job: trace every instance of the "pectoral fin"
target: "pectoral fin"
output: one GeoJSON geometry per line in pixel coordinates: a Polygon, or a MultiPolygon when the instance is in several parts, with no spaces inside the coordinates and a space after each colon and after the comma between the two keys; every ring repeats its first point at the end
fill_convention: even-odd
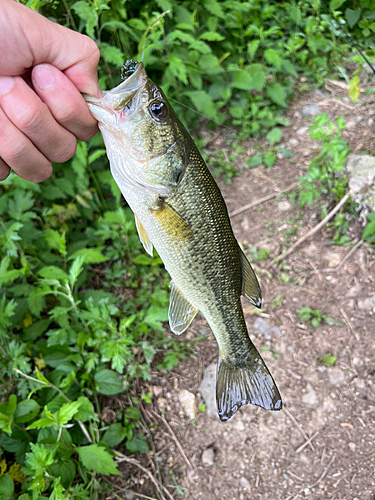
{"type": "Polygon", "coordinates": [[[164,200],[159,210],[152,210],[152,212],[166,233],[172,238],[180,240],[189,240],[192,236],[192,231],[190,227],[186,221],[167,203],[164,200]]]}
{"type": "Polygon", "coordinates": [[[170,299],[169,310],[169,321],[170,327],[173,332],[178,335],[184,332],[188,327],[194,318],[198,311],[191,303],[187,301],[178,288],[172,282],[172,286],[170,299]]]}
{"type": "Polygon", "coordinates": [[[146,251],[149,255],[153,256],[153,246],[150,240],[149,239],[147,234],[143,226],[136,215],[135,214],[135,218],[136,226],[140,240],[146,251]]]}
{"type": "Polygon", "coordinates": [[[260,286],[254,271],[242,250],[239,248],[240,256],[241,254],[242,272],[242,289],[241,294],[255,306],[259,308],[261,307],[261,293],[260,286]]]}

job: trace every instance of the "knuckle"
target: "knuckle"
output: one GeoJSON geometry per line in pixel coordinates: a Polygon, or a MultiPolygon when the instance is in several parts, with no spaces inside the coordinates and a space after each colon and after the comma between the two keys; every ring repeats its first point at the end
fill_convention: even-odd
{"type": "Polygon", "coordinates": [[[25,106],[22,114],[18,114],[17,119],[15,125],[22,131],[27,134],[32,133],[34,134],[40,132],[43,126],[43,123],[45,119],[45,115],[43,107],[32,104],[25,106]]]}

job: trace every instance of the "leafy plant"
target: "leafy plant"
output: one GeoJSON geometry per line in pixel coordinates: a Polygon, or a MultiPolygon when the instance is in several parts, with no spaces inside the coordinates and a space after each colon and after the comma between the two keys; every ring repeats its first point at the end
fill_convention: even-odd
{"type": "Polygon", "coordinates": [[[306,176],[299,178],[301,184],[299,198],[299,204],[301,207],[306,206],[311,206],[314,200],[318,199],[323,195],[333,195],[334,200],[339,200],[344,196],[347,185],[347,180],[345,174],[341,173],[344,169],[344,165],[347,157],[350,152],[347,141],[342,140],[342,131],[345,127],[344,119],[340,117],[333,122],[329,121],[327,114],[323,114],[314,119],[314,124],[308,129],[311,131],[310,137],[317,140],[321,143],[321,147],[316,151],[316,155],[311,161],[308,168],[306,176]]]}
{"type": "Polygon", "coordinates": [[[343,322],[338,322],[325,314],[319,310],[313,310],[308,307],[303,307],[297,311],[300,321],[308,323],[313,327],[319,327],[320,323],[324,322],[331,326],[342,326],[343,322]]]}
{"type": "Polygon", "coordinates": [[[317,359],[318,363],[324,366],[329,367],[333,366],[335,363],[338,357],[330,353],[327,354],[317,359]]]}

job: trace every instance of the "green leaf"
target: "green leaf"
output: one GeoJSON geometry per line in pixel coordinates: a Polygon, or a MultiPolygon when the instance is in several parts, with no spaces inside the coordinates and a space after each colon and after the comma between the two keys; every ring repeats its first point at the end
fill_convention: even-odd
{"type": "Polygon", "coordinates": [[[133,262],[140,265],[151,265],[154,259],[150,255],[146,254],[141,254],[139,255],[133,259],[133,262]]]}
{"type": "Polygon", "coordinates": [[[252,156],[252,157],[248,163],[249,168],[253,168],[259,165],[263,162],[263,155],[259,152],[252,156]]]}
{"type": "Polygon", "coordinates": [[[91,419],[96,420],[98,420],[95,414],[94,407],[87,397],[82,396],[77,399],[77,402],[81,403],[80,404],[78,411],[75,415],[75,420],[83,422],[85,422],[91,419]]]}
{"type": "Polygon", "coordinates": [[[225,40],[225,37],[216,32],[212,32],[208,31],[204,33],[198,38],[212,42],[215,41],[220,41],[225,40]]]}
{"type": "Polygon", "coordinates": [[[201,113],[206,117],[214,120],[217,118],[217,114],[216,109],[212,100],[212,97],[203,90],[197,90],[193,91],[188,91],[184,93],[190,98],[197,110],[201,113]]]}
{"type": "MultiPolygon", "coordinates": [[[[74,480],[76,472],[76,468],[74,462],[70,459],[64,460],[63,458],[59,458],[48,468],[48,472],[53,476],[57,478],[61,477],[61,483],[64,488],[69,488],[72,484],[74,480]]],[[[66,496],[64,494],[63,499],[66,500],[66,496]]]]}
{"type": "Polygon", "coordinates": [[[345,17],[347,21],[350,28],[352,29],[358,21],[360,17],[361,11],[361,9],[351,10],[353,9],[347,8],[345,11],[345,17]]]}
{"type": "Polygon", "coordinates": [[[250,61],[251,60],[253,60],[258,48],[260,44],[260,41],[258,40],[253,40],[247,44],[247,49],[250,61]]]}
{"type": "Polygon", "coordinates": [[[26,399],[28,400],[21,401],[18,405],[15,412],[15,423],[24,423],[29,421],[35,418],[39,412],[40,408],[37,402],[31,399],[26,399]]]}
{"type": "Polygon", "coordinates": [[[120,424],[122,423],[115,423],[114,425],[113,423],[105,433],[103,437],[103,441],[110,447],[113,448],[113,447],[118,445],[119,444],[124,440],[127,435],[127,430],[120,424]]]}
{"type": "Polygon", "coordinates": [[[83,255],[77,255],[70,268],[69,273],[69,282],[72,288],[75,284],[77,280],[83,269],[83,265],[85,261],[85,256],[83,255]]]}
{"type": "Polygon", "coordinates": [[[119,67],[123,65],[125,59],[123,54],[121,50],[114,46],[109,45],[105,43],[102,43],[102,51],[104,56],[107,61],[119,67]]]}
{"type": "Polygon", "coordinates": [[[282,60],[277,50],[272,49],[268,49],[264,51],[264,56],[268,63],[274,66],[278,69],[280,69],[282,60]]]}
{"type": "Polygon", "coordinates": [[[361,91],[359,84],[360,84],[360,80],[358,76],[354,76],[350,81],[349,88],[349,97],[354,101],[358,101],[359,96],[361,91]]]}
{"type": "Polygon", "coordinates": [[[271,82],[267,87],[267,88],[266,92],[268,97],[274,102],[279,105],[283,107],[286,107],[286,92],[284,87],[278,83],[276,82],[271,82]]]}
{"type": "Polygon", "coordinates": [[[51,279],[56,279],[64,281],[67,277],[65,272],[62,269],[55,266],[47,266],[38,271],[38,275],[44,278],[51,279]]]}
{"type": "Polygon", "coordinates": [[[371,243],[375,243],[375,220],[374,220],[369,223],[366,226],[363,233],[362,238],[362,239],[370,242],[371,243]]]}
{"type": "Polygon", "coordinates": [[[89,446],[81,447],[77,447],[76,450],[83,464],[87,469],[104,475],[108,475],[112,474],[117,475],[121,475],[121,473],[117,470],[117,466],[110,454],[103,448],[95,444],[89,446]]]}
{"type": "Polygon", "coordinates": [[[138,451],[140,453],[146,453],[150,450],[144,437],[140,432],[136,434],[138,435],[134,435],[132,440],[126,442],[126,448],[132,453],[134,453],[138,451]]]}
{"type": "Polygon", "coordinates": [[[27,427],[27,430],[35,429],[39,429],[50,426],[51,425],[56,424],[56,420],[48,418],[43,418],[39,419],[34,422],[27,427]]]}
{"type": "Polygon", "coordinates": [[[78,411],[80,407],[81,403],[80,401],[74,401],[76,402],[67,403],[63,405],[60,409],[58,413],[57,421],[58,425],[66,425],[73,417],[78,411]]]}
{"type": "Polygon", "coordinates": [[[83,262],[83,263],[87,263],[94,264],[104,262],[108,260],[108,257],[106,257],[102,254],[100,250],[93,248],[84,248],[79,250],[78,250],[68,257],[68,261],[69,260],[75,259],[79,257],[84,257],[83,262]]]}
{"type": "Polygon", "coordinates": [[[329,9],[332,11],[336,10],[344,4],[346,0],[331,0],[329,5],[329,9]]]}
{"type": "Polygon", "coordinates": [[[267,134],[267,138],[271,146],[272,146],[276,143],[280,142],[282,137],[282,133],[280,129],[278,128],[274,128],[267,134]]]}
{"type": "Polygon", "coordinates": [[[124,388],[122,380],[119,377],[117,373],[111,370],[106,369],[96,372],[94,378],[97,385],[97,389],[99,393],[107,395],[114,395],[123,392],[124,388]]]}
{"type": "Polygon", "coordinates": [[[292,21],[298,25],[300,25],[302,22],[302,14],[300,9],[296,6],[289,6],[288,9],[288,14],[292,20],[292,21]]]}
{"type": "Polygon", "coordinates": [[[242,90],[252,90],[253,88],[253,82],[252,78],[249,74],[249,73],[243,70],[238,69],[233,72],[232,86],[235,88],[242,90]]]}
{"type": "Polygon", "coordinates": [[[11,500],[13,499],[14,489],[14,485],[13,481],[9,475],[2,475],[4,476],[0,476],[0,500],[11,500]]]}
{"type": "Polygon", "coordinates": [[[34,315],[39,317],[41,312],[43,309],[45,305],[45,298],[40,289],[36,287],[31,291],[29,295],[27,300],[30,310],[34,315]]]}
{"type": "Polygon", "coordinates": [[[47,229],[45,232],[45,237],[48,244],[52,249],[56,250],[63,255],[66,255],[66,246],[65,233],[61,234],[57,231],[52,229],[47,229]]]}
{"type": "Polygon", "coordinates": [[[98,20],[95,10],[90,4],[83,0],[72,3],[71,8],[84,22],[85,24],[87,34],[92,38],[94,38],[94,28],[97,24],[98,20]]]}
{"type": "Polygon", "coordinates": [[[151,306],[147,313],[145,319],[144,317],[144,322],[149,326],[155,330],[160,331],[164,331],[163,327],[162,322],[168,322],[168,309],[166,308],[160,309],[159,307],[151,306]]]}

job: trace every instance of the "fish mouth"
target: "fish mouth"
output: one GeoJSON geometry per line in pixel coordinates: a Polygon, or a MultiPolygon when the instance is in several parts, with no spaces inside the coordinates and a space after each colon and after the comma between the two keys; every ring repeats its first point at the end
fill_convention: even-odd
{"type": "Polygon", "coordinates": [[[93,107],[97,107],[115,110],[119,110],[126,105],[146,82],[148,78],[145,71],[143,63],[141,62],[136,64],[135,71],[116,87],[108,91],[102,91],[102,97],[96,97],[86,94],[82,94],[90,109],[93,107]]]}

